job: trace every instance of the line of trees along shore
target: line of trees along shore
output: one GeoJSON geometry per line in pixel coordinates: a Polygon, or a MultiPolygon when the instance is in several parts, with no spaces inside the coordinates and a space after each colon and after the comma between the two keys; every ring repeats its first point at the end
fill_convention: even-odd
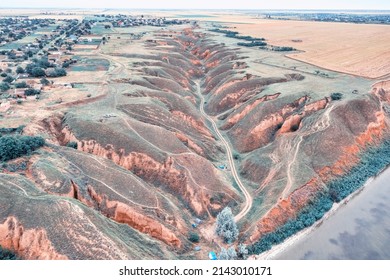
{"type": "Polygon", "coordinates": [[[289,237],[301,230],[314,224],[317,220],[321,219],[326,212],[330,210],[333,204],[339,202],[362,186],[371,177],[375,176],[387,167],[390,163],[390,139],[386,139],[381,145],[369,147],[366,151],[361,154],[359,163],[351,169],[348,173],[341,177],[335,179],[327,184],[327,188],[317,195],[295,218],[290,220],[273,232],[266,234],[257,242],[248,246],[249,254],[259,254],[268,250],[274,245],[280,243],[289,237]]]}

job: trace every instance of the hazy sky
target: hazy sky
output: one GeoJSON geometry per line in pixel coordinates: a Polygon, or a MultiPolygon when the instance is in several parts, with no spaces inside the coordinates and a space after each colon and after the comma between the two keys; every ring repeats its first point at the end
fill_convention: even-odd
{"type": "Polygon", "coordinates": [[[57,7],[82,8],[134,8],[139,9],[143,8],[148,9],[228,9],[357,9],[390,10],[390,0],[233,0],[143,0],[82,0],[1,0],[0,8],[9,7],[36,7],[40,8],[44,7],[51,8],[57,7]]]}

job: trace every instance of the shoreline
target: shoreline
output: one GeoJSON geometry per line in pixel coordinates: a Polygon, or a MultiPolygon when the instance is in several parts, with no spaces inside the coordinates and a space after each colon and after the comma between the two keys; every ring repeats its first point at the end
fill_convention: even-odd
{"type": "Polygon", "coordinates": [[[273,260],[277,256],[282,253],[291,246],[300,240],[304,238],[321,226],[323,222],[327,220],[333,216],[338,210],[348,204],[348,202],[360,194],[379,176],[388,169],[390,169],[390,167],[386,167],[375,176],[368,178],[362,186],[342,200],[338,203],[334,203],[332,207],[329,211],[325,213],[323,217],[317,221],[312,225],[304,229],[289,237],[281,243],[276,245],[272,246],[270,250],[264,252],[258,255],[252,255],[247,259],[254,260],[273,260]]]}

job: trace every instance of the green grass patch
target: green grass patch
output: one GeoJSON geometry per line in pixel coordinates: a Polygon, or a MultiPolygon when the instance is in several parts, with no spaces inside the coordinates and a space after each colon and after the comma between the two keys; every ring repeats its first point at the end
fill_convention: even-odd
{"type": "Polygon", "coordinates": [[[108,60],[102,59],[82,59],[77,63],[72,65],[68,68],[72,71],[78,71],[82,72],[87,71],[106,71],[109,69],[110,63],[108,60]]]}

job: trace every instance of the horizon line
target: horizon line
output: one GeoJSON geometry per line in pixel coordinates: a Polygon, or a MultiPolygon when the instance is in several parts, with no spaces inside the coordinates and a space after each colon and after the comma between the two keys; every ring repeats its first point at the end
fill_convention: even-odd
{"type": "Polygon", "coordinates": [[[255,9],[246,9],[224,8],[133,8],[129,7],[123,8],[96,7],[95,8],[81,7],[31,7],[25,6],[27,7],[0,7],[0,9],[63,9],[86,10],[103,10],[101,9],[108,10],[142,10],[159,11],[163,10],[168,11],[187,11],[191,10],[202,11],[386,11],[390,12],[390,8],[386,9],[333,9],[329,8],[319,9],[292,8],[277,8],[255,9]]]}

